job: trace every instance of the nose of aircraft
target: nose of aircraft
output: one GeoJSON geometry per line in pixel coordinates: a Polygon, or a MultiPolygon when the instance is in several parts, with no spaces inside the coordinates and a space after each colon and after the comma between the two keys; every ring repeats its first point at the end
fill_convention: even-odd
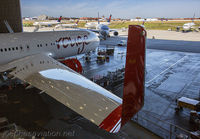
{"type": "Polygon", "coordinates": [[[109,34],[109,32],[105,30],[104,30],[100,31],[100,32],[102,36],[108,36],[109,34]]]}

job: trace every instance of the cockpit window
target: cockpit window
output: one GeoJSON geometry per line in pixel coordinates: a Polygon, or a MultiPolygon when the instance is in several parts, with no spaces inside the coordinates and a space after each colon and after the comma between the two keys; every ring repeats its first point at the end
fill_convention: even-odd
{"type": "Polygon", "coordinates": [[[104,30],[109,30],[108,26],[102,26],[101,29],[104,30]]]}

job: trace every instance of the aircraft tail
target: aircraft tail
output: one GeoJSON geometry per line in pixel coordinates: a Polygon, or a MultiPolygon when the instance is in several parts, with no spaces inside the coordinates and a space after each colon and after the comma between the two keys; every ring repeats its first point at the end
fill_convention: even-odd
{"type": "Polygon", "coordinates": [[[79,22],[79,18],[76,23],[77,26],[79,22]]]}
{"type": "Polygon", "coordinates": [[[126,64],[125,69],[124,87],[123,92],[123,96],[122,105],[119,105],[115,110],[110,113],[104,121],[100,124],[100,128],[102,128],[112,133],[115,133],[119,131],[122,126],[126,123],[143,107],[144,103],[145,80],[145,52],[146,32],[143,27],[142,27],[138,25],[130,25],[129,28],[127,46],[126,64]]]}
{"type": "Polygon", "coordinates": [[[109,20],[108,18],[107,22],[111,22],[112,15],[110,13],[109,20]]]}
{"type": "Polygon", "coordinates": [[[60,22],[61,22],[62,18],[62,17],[61,15],[57,21],[60,22]]]}
{"type": "Polygon", "coordinates": [[[99,11],[98,14],[98,24],[100,24],[99,17],[99,11]]]}
{"type": "Polygon", "coordinates": [[[194,22],[195,16],[195,12],[192,19],[193,24],[194,22]]]}

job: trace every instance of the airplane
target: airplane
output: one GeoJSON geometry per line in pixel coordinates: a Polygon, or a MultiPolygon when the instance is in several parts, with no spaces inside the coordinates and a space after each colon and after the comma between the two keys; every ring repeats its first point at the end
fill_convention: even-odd
{"type": "Polygon", "coordinates": [[[183,31],[190,31],[195,28],[194,27],[196,24],[193,22],[189,23],[185,23],[183,26],[183,31]]]}
{"type": "Polygon", "coordinates": [[[108,25],[110,24],[112,15],[110,15],[110,16],[107,20],[107,22],[99,22],[99,12],[98,15],[98,22],[89,22],[85,24],[85,27],[88,28],[93,29],[97,29],[97,27],[99,24],[108,25]]]}
{"type": "Polygon", "coordinates": [[[57,21],[43,22],[34,22],[33,25],[36,26],[43,27],[43,26],[47,27],[60,24],[62,19],[62,17],[61,15],[57,21]]]}
{"type": "MultiPolygon", "coordinates": [[[[110,32],[114,32],[113,33],[114,36],[118,36],[118,31],[114,30],[112,30],[107,26],[109,25],[104,24],[99,22],[99,12],[98,14],[98,24],[96,25],[96,29],[88,29],[91,31],[99,34],[99,38],[102,39],[106,40],[108,36],[109,38],[110,36],[110,32]]],[[[110,23],[111,19],[112,15],[111,14],[108,20],[110,23]]]]}
{"type": "Polygon", "coordinates": [[[66,58],[61,61],[57,61],[63,57],[70,57],[79,54],[87,53],[96,49],[99,45],[99,39],[93,32],[86,30],[61,31],[45,32],[38,32],[6,33],[0,33],[0,72],[2,76],[8,75],[6,76],[12,79],[17,78],[31,86],[35,87],[46,93],[64,105],[70,108],[101,128],[111,133],[115,133],[119,131],[122,126],[127,122],[142,108],[144,101],[144,87],[145,45],[145,41],[146,35],[142,36],[141,35],[145,30],[139,26],[129,26],[129,35],[127,49],[128,54],[126,60],[123,100],[117,96],[96,84],[70,68],[65,64],[66,58]]]}
{"type": "Polygon", "coordinates": [[[192,19],[192,22],[188,23],[186,23],[182,26],[183,30],[183,32],[192,31],[190,30],[194,29],[196,24],[194,23],[195,13],[194,14],[194,15],[192,19]]]}
{"type": "Polygon", "coordinates": [[[87,29],[91,31],[99,34],[99,38],[102,39],[106,40],[109,36],[110,38],[110,32],[114,32],[113,33],[114,36],[118,36],[119,32],[118,34],[118,31],[110,29],[107,25],[102,24],[98,24],[97,27],[96,31],[95,29],[87,29]]]}
{"type": "Polygon", "coordinates": [[[77,22],[74,24],[59,24],[54,27],[57,28],[61,28],[59,27],[64,28],[77,28],[79,21],[78,19],[77,22]]]}

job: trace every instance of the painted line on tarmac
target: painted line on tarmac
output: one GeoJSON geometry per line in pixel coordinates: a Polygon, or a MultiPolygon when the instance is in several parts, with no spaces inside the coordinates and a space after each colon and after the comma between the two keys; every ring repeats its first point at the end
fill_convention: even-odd
{"type": "Polygon", "coordinates": [[[184,58],[187,57],[187,55],[183,57],[163,71],[157,75],[154,78],[146,82],[146,84],[149,84],[149,85],[146,85],[147,88],[150,84],[149,84],[151,82],[170,69],[168,70],[183,60],[184,58]]]}

